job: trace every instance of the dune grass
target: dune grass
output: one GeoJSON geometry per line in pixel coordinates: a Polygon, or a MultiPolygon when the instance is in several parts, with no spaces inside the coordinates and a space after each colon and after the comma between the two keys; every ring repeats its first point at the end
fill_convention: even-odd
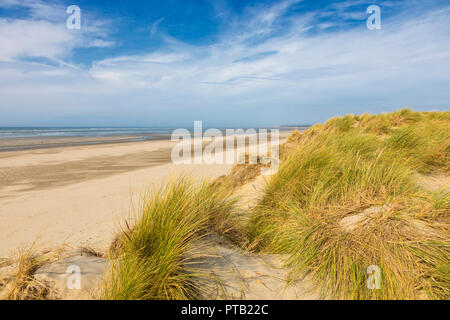
{"type": "Polygon", "coordinates": [[[397,112],[378,115],[350,115],[331,119],[324,124],[315,125],[304,132],[294,132],[280,148],[281,166],[269,182],[260,203],[249,212],[249,219],[240,220],[235,211],[236,200],[231,195],[233,188],[257,176],[260,168],[246,164],[235,167],[229,177],[223,177],[213,184],[205,183],[195,184],[184,177],[151,194],[133,225],[127,225],[117,238],[109,255],[112,267],[105,281],[102,298],[107,299],[194,299],[199,297],[198,280],[205,276],[196,266],[203,249],[201,239],[212,233],[218,233],[232,242],[255,252],[289,254],[287,265],[290,269],[290,281],[294,282],[308,273],[314,277],[325,298],[346,299],[450,299],[449,234],[449,195],[447,186],[434,192],[422,188],[417,181],[418,176],[439,172],[448,176],[450,169],[450,112],[416,112],[406,109],[397,112]],[[381,271],[381,288],[368,289],[368,266],[378,266],[381,271]]]}
{"type": "Polygon", "coordinates": [[[37,280],[34,276],[35,271],[44,265],[57,260],[63,256],[66,245],[64,244],[57,248],[50,250],[36,252],[35,247],[36,241],[29,246],[19,249],[16,256],[9,261],[7,265],[12,266],[14,271],[13,271],[11,279],[0,279],[0,284],[2,283],[6,287],[0,299],[9,300],[36,300],[53,299],[54,297],[53,292],[51,292],[47,283],[43,283],[37,280]]]}
{"type": "Polygon", "coordinates": [[[356,299],[379,299],[450,298],[449,283],[449,223],[448,192],[431,193],[419,188],[416,182],[417,173],[428,173],[436,171],[449,172],[450,140],[450,112],[420,113],[406,109],[391,114],[355,116],[351,115],[331,119],[323,125],[316,125],[300,135],[296,133],[288,142],[292,145],[285,154],[279,170],[267,186],[265,195],[257,207],[252,210],[248,233],[254,251],[291,254],[288,264],[291,269],[291,280],[298,279],[302,274],[311,273],[323,290],[325,296],[331,298],[356,299]],[[366,285],[367,275],[366,270],[369,265],[376,265],[381,268],[382,286],[377,290],[369,290],[366,285]],[[343,219],[356,219],[349,231],[343,225],[343,219]]]}
{"type": "Polygon", "coordinates": [[[145,207],[134,225],[128,228],[117,238],[119,251],[112,255],[112,268],[106,279],[103,292],[103,299],[195,299],[198,295],[197,280],[203,276],[196,268],[195,263],[196,257],[202,254],[200,240],[214,231],[230,238],[239,233],[236,229],[238,224],[234,223],[233,210],[235,201],[225,189],[213,188],[207,182],[196,184],[186,178],[182,179],[168,183],[167,186],[154,192],[145,203],[145,207]]]}

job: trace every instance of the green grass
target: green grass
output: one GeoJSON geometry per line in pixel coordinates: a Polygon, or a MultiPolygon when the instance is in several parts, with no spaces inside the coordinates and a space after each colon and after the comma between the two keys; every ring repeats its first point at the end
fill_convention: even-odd
{"type": "Polygon", "coordinates": [[[233,212],[234,201],[225,190],[213,188],[207,183],[195,184],[189,180],[184,178],[177,181],[170,182],[166,187],[157,191],[148,199],[142,212],[137,218],[137,222],[132,227],[128,227],[116,240],[119,244],[111,259],[111,270],[104,284],[103,299],[150,299],[192,299],[198,296],[197,280],[203,276],[195,267],[195,260],[201,253],[200,240],[211,232],[217,232],[223,235],[232,237],[236,233],[233,212]]]}
{"type": "Polygon", "coordinates": [[[431,193],[420,189],[416,182],[417,173],[428,173],[436,171],[449,172],[450,113],[419,113],[406,109],[392,114],[351,116],[330,119],[326,124],[313,126],[300,137],[295,136],[296,146],[287,151],[278,172],[269,182],[265,195],[257,207],[253,209],[248,227],[248,234],[254,250],[258,252],[285,253],[291,255],[287,265],[291,268],[291,281],[306,273],[312,274],[327,297],[350,299],[380,299],[449,298],[449,234],[448,193],[431,193]],[[385,209],[371,214],[351,231],[346,231],[340,224],[341,220],[370,208],[384,205],[385,209]],[[369,265],[378,265],[382,271],[382,288],[378,290],[369,290],[366,285],[366,270],[369,265]]]}
{"type": "Polygon", "coordinates": [[[448,126],[450,120],[425,120],[405,127],[399,128],[394,131],[386,141],[386,146],[397,152],[400,152],[416,162],[417,170],[424,173],[428,173],[436,169],[440,169],[448,172],[450,170],[449,166],[450,160],[450,145],[449,147],[450,134],[448,126]]]}

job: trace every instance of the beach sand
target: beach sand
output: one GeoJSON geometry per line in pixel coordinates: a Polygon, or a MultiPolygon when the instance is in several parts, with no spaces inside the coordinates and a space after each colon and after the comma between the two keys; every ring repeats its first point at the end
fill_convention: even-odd
{"type": "MultiPolygon", "coordinates": [[[[160,186],[170,179],[184,174],[197,179],[207,178],[212,179],[228,173],[233,165],[227,164],[174,165],[170,158],[171,149],[176,143],[169,140],[147,141],[103,144],[2,152],[0,154],[0,257],[9,257],[19,248],[35,242],[36,249],[53,248],[65,243],[73,247],[88,246],[102,250],[106,249],[124,221],[131,218],[139,209],[143,197],[151,188],[160,186]]],[[[286,138],[289,132],[280,132],[280,143],[286,138]]]]}

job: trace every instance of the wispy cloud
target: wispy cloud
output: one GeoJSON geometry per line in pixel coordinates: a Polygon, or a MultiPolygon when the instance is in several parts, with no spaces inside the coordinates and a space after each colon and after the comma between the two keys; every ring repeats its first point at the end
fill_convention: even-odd
{"type": "Polygon", "coordinates": [[[0,17],[0,43],[2,43],[2,47],[0,51],[0,61],[17,61],[22,59],[20,58],[38,57],[55,61],[61,61],[70,57],[71,53],[75,48],[90,47],[105,47],[114,45],[114,41],[104,39],[108,36],[107,27],[108,22],[102,19],[92,19],[90,23],[83,26],[83,31],[73,30],[66,29],[66,18],[67,20],[66,8],[60,4],[53,2],[44,2],[40,0],[27,0],[23,1],[11,0],[6,0],[0,4],[4,8],[17,7],[27,9],[27,17],[13,19],[5,17],[0,17]]]}
{"type": "MultiPolygon", "coordinates": [[[[362,1],[348,1],[316,11],[290,11],[294,6],[302,5],[302,1],[284,1],[271,6],[259,5],[246,9],[243,14],[233,16],[227,11],[226,25],[213,43],[193,45],[157,29],[163,18],[154,21],[151,26],[150,38],[157,34],[163,45],[147,51],[97,60],[86,69],[76,69],[66,65],[34,67],[16,64],[22,56],[44,57],[62,62],[76,46],[89,46],[106,47],[114,44],[100,27],[81,37],[69,32],[58,24],[43,20],[16,20],[0,19],[0,43],[6,44],[0,51],[0,60],[11,63],[0,70],[1,93],[7,103],[29,111],[30,105],[41,99],[56,117],[66,114],[84,114],[89,106],[95,107],[99,118],[106,112],[118,119],[131,113],[125,110],[132,110],[137,117],[153,115],[159,119],[189,121],[198,117],[217,122],[238,120],[248,123],[258,121],[265,124],[317,121],[337,113],[350,112],[379,111],[406,106],[450,108],[450,93],[446,88],[450,87],[450,7],[428,8],[421,13],[412,10],[384,17],[382,30],[370,31],[365,26],[366,12],[354,13],[354,7],[362,1]],[[18,82],[23,91],[27,91],[29,99],[15,95],[18,90],[18,82]],[[362,19],[361,25],[348,25],[347,19],[362,19]],[[333,22],[324,18],[324,13],[335,14],[333,22]],[[58,109],[65,96],[64,110],[58,109]],[[47,92],[48,98],[42,98],[42,92],[47,92]],[[11,31],[19,36],[10,38],[11,31]]],[[[8,107],[4,101],[0,108],[8,107]]]]}
{"type": "Polygon", "coordinates": [[[150,38],[152,39],[157,32],[158,30],[159,25],[164,19],[165,18],[161,18],[159,19],[158,19],[152,24],[150,34],[150,38]]]}

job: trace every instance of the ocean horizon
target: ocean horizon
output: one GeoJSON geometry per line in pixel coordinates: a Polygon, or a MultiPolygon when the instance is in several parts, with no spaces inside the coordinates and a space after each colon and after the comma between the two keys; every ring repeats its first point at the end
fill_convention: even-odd
{"type": "Polygon", "coordinates": [[[17,138],[31,138],[38,137],[42,138],[47,137],[100,137],[120,135],[158,134],[169,134],[176,128],[162,127],[0,127],[0,139],[17,138]]]}
{"type": "MultiPolygon", "coordinates": [[[[41,138],[64,137],[94,137],[123,136],[128,135],[132,136],[139,135],[162,135],[171,134],[178,127],[101,127],[95,126],[97,127],[0,127],[0,139],[15,139],[19,138],[23,139],[30,138],[41,138]]],[[[288,126],[279,126],[255,128],[256,129],[270,129],[277,128],[281,130],[288,130],[294,128],[306,128],[310,125],[302,125],[294,126],[290,125],[288,126]]],[[[241,128],[246,130],[249,128],[243,127],[228,128],[230,129],[236,129],[241,128]]],[[[227,128],[216,128],[223,131],[227,128]]],[[[188,127],[187,130],[191,131],[194,129],[188,127]]],[[[204,128],[205,131],[210,128],[204,128]]]]}

